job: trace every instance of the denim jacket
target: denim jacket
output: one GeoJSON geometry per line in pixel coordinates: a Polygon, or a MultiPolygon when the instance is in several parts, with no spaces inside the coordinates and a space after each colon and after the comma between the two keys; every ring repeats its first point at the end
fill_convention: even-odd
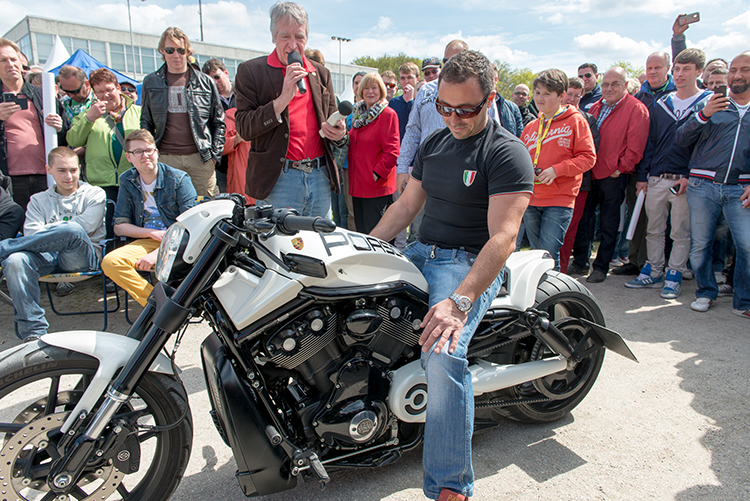
{"type": "MultiPolygon", "coordinates": [[[[154,198],[165,226],[168,227],[174,223],[180,214],[195,205],[197,195],[189,176],[184,172],[173,168],[163,163],[158,163],[158,171],[156,184],[154,190],[154,198]]],[[[120,175],[120,185],[114,218],[114,225],[128,223],[143,228],[144,220],[143,216],[144,202],[138,171],[134,167],[120,175]]]]}

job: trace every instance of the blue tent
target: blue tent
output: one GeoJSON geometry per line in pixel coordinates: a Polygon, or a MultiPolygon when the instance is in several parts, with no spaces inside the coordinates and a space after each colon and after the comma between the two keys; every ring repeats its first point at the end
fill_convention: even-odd
{"type": "Polygon", "coordinates": [[[115,70],[104,65],[81,49],[78,49],[69,59],[57,67],[51,70],[51,73],[57,75],[62,66],[69,65],[83,69],[88,76],[93,71],[100,68],[106,68],[112,72],[116,77],[119,83],[128,82],[136,86],[139,97],[138,101],[140,101],[140,94],[142,85],[135,80],[115,70]]]}

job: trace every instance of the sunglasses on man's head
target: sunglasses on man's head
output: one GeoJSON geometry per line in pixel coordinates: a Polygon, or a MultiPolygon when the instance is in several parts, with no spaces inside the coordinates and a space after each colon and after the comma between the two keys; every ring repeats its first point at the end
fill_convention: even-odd
{"type": "Polygon", "coordinates": [[[164,47],[164,52],[171,55],[172,54],[176,51],[177,51],[177,53],[181,55],[185,55],[187,51],[186,50],[185,48],[180,47],[174,48],[176,47],[164,47]]]}
{"type": "Polygon", "coordinates": [[[435,104],[437,112],[444,117],[450,117],[454,112],[460,118],[471,118],[478,115],[487,101],[489,96],[487,96],[476,106],[472,107],[450,107],[445,105],[436,98],[435,104]]]}
{"type": "Polygon", "coordinates": [[[396,83],[390,82],[384,82],[385,87],[392,89],[396,88],[396,83]]]}

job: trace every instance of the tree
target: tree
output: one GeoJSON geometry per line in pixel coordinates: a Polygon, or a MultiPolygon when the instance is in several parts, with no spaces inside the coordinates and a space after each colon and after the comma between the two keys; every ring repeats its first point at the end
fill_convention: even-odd
{"type": "Polygon", "coordinates": [[[381,74],[387,70],[392,70],[397,76],[399,67],[404,63],[410,61],[414,63],[421,69],[421,59],[409,56],[402,52],[395,56],[392,56],[387,54],[374,58],[370,56],[364,56],[353,59],[352,64],[373,68],[377,68],[378,72],[381,74]]]}
{"type": "Polygon", "coordinates": [[[498,70],[498,79],[497,90],[500,95],[509,100],[515,87],[520,84],[526,84],[531,90],[533,81],[536,75],[530,68],[512,68],[508,62],[502,63],[496,59],[495,65],[498,70]]]}
{"type": "Polygon", "coordinates": [[[627,73],[629,78],[637,78],[641,73],[645,71],[645,67],[640,67],[636,68],[630,61],[624,60],[620,60],[613,62],[610,66],[610,68],[614,66],[619,66],[623,68],[627,73]]]}

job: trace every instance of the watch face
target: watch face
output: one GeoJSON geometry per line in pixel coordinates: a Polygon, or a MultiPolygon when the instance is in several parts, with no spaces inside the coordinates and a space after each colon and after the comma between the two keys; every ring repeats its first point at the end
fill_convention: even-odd
{"type": "Polygon", "coordinates": [[[472,302],[468,297],[459,295],[455,293],[451,295],[451,299],[455,302],[457,307],[460,311],[465,312],[469,311],[472,307],[472,302]]]}

